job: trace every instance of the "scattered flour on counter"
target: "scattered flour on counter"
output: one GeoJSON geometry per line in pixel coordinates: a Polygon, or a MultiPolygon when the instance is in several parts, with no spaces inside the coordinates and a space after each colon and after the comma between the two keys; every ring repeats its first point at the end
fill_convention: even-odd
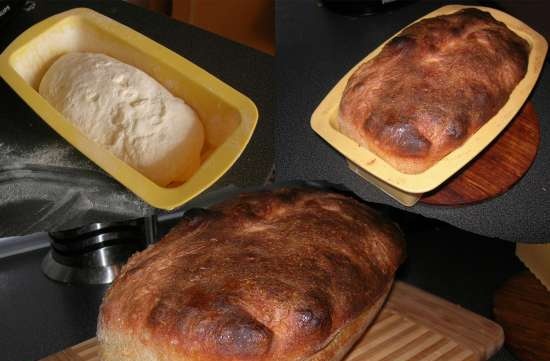
{"type": "Polygon", "coordinates": [[[121,186],[98,173],[83,170],[80,176],[79,171],[67,168],[67,172],[59,168],[52,172],[46,169],[33,171],[23,168],[0,173],[0,237],[5,236],[30,233],[42,230],[65,229],[72,228],[93,222],[104,221],[117,221],[136,218],[153,213],[154,209],[146,204],[121,186]]]}
{"type": "Polygon", "coordinates": [[[111,213],[124,215],[128,218],[133,217],[140,217],[148,214],[152,214],[154,209],[129,191],[125,189],[116,190],[116,191],[105,192],[105,188],[97,188],[93,190],[97,196],[93,197],[89,197],[91,204],[91,208],[96,209],[103,210],[111,213]]]}
{"type": "Polygon", "coordinates": [[[43,144],[31,147],[0,141],[0,227],[0,236],[20,234],[37,230],[52,229],[60,226],[65,227],[76,226],[98,221],[108,221],[137,218],[151,213],[155,210],[112,179],[70,145],[63,143],[55,143],[43,144]],[[23,210],[27,216],[12,224],[3,224],[2,214],[13,214],[23,210]],[[35,169],[26,167],[26,165],[43,166],[35,169]],[[21,170],[17,166],[22,166],[21,170]]]}
{"type": "Polygon", "coordinates": [[[91,169],[91,162],[82,156],[68,144],[54,144],[37,146],[29,150],[0,142],[0,164],[9,165],[23,164],[56,166],[91,169]]]}

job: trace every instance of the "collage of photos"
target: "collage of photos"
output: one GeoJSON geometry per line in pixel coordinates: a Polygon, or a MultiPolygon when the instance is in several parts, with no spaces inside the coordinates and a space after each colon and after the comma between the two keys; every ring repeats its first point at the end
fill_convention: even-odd
{"type": "Polygon", "coordinates": [[[0,361],[550,361],[550,73],[548,53],[550,0],[0,0],[0,361]]]}

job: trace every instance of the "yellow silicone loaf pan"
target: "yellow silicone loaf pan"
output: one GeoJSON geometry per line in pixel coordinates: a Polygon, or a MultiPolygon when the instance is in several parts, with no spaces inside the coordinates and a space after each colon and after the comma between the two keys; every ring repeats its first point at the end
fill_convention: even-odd
{"type": "Polygon", "coordinates": [[[254,103],[248,98],[199,67],[177,54],[130,28],[92,10],[84,8],[76,8],[45,19],[24,32],[10,44],[0,56],[0,75],[47,124],[81,152],[147,203],[158,208],[171,209],[183,204],[207,188],[223,175],[239,157],[250,140],[258,120],[258,112],[254,103]],[[77,51],[103,53],[143,70],[158,81],[173,94],[185,100],[198,114],[205,128],[206,137],[201,166],[185,183],[168,187],[159,186],[83,134],[46,101],[37,91],[41,78],[52,63],[63,54],[77,51]]]}
{"type": "MultiPolygon", "coordinates": [[[[377,55],[386,43],[398,34],[394,35],[363,59],[344,76],[328,94],[319,105],[312,115],[311,120],[311,127],[324,139],[348,159],[353,170],[378,187],[402,203],[409,206],[414,204],[420,197],[424,193],[435,189],[470,161],[495,139],[514,117],[524,103],[535,84],[543,65],[548,46],[546,41],[542,36],[520,21],[500,11],[491,8],[475,6],[475,8],[489,12],[496,19],[504,23],[512,30],[527,41],[531,47],[528,67],[526,75],[515,88],[506,104],[501,108],[499,112],[466,141],[463,145],[452,152],[424,172],[417,174],[406,174],[398,171],[371,151],[339,132],[338,125],[338,111],[340,100],[349,78],[359,66],[377,55]]],[[[438,9],[417,20],[453,13],[459,10],[473,6],[449,5],[438,9]]]]}

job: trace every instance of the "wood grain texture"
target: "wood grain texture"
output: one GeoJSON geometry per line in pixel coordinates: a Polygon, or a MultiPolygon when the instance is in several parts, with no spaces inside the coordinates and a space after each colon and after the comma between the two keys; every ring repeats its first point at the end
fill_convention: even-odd
{"type": "Polygon", "coordinates": [[[453,340],[471,350],[482,360],[487,359],[501,348],[504,341],[504,334],[502,328],[495,323],[461,307],[426,292],[404,283],[400,283],[393,291],[390,296],[386,308],[400,314],[441,334],[447,338],[453,340]]]}
{"type": "Polygon", "coordinates": [[[494,300],[494,316],[504,329],[507,347],[522,361],[535,361],[550,360],[550,293],[531,272],[525,271],[509,280],[496,292],[494,300]]]}
{"type": "Polygon", "coordinates": [[[273,0],[227,0],[223,1],[215,0],[180,0],[172,2],[172,17],[177,20],[185,22],[262,51],[271,55],[275,55],[275,4],[273,0]]]}
{"type": "Polygon", "coordinates": [[[532,103],[528,102],[522,108],[506,129],[479,155],[462,170],[434,191],[426,194],[421,198],[419,202],[435,205],[463,205],[477,203],[497,196],[509,190],[527,171],[535,159],[540,140],[540,130],[538,118],[532,103]]]}
{"type": "MultiPolygon", "coordinates": [[[[504,340],[502,328],[493,322],[440,298],[401,282],[396,282],[385,306],[373,324],[348,355],[344,361],[483,361],[488,359],[501,347],[504,340]]],[[[42,361],[99,361],[97,340],[94,338],[43,359],[42,361]]]]}

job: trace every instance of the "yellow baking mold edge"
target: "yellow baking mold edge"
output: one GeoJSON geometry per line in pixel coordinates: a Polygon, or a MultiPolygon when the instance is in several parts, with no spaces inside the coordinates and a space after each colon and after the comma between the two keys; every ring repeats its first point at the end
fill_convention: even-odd
{"type": "Polygon", "coordinates": [[[461,146],[449,154],[424,172],[417,174],[405,174],[397,170],[375,154],[338,131],[337,121],[339,102],[349,78],[359,66],[377,55],[386,43],[402,31],[400,31],[387,40],[352,68],[335,86],[322,101],[311,116],[311,128],[347,158],[352,169],[357,173],[403,204],[409,206],[413,205],[420,197],[424,193],[435,189],[469,162],[497,137],[500,132],[509,124],[524,103],[535,84],[542,68],[548,47],[546,39],[522,22],[503,12],[490,8],[478,6],[452,5],[447,5],[436,10],[417,20],[453,13],[465,8],[476,8],[489,12],[498,20],[503,22],[516,33],[529,42],[531,48],[527,73],[513,91],[508,101],[493,118],[484,125],[461,146]]]}
{"type": "MultiPolygon", "coordinates": [[[[209,187],[225,173],[241,155],[252,136],[258,120],[258,111],[255,105],[250,99],[199,67],[172,51],[132,29],[90,9],[77,8],[50,17],[36,24],[17,37],[4,51],[0,56],[0,75],[31,108],[52,128],[76,148],[127,188],[152,206],[169,210],[182,205],[209,187]],[[62,31],[65,26],[88,27],[93,32],[97,32],[94,37],[112,44],[119,44],[121,48],[130,49],[132,53],[141,54],[153,76],[170,90],[179,89],[183,92],[181,84],[166,83],[166,76],[175,74],[185,80],[190,88],[201,91],[196,102],[203,106],[211,101],[212,107],[222,107],[227,112],[233,109],[237,119],[234,127],[221,144],[216,146],[189,180],[182,184],[174,187],[162,187],[156,184],[102,147],[89,139],[67,120],[42,97],[31,84],[30,80],[25,80],[15,69],[17,58],[41,36],[51,31],[54,36],[58,26],[62,31]],[[164,82],[158,78],[165,78],[164,82]]],[[[127,58],[127,62],[139,62],[139,59],[127,58]]],[[[183,98],[188,102],[190,94],[183,98]]],[[[201,109],[195,109],[200,113],[201,109]]]]}

